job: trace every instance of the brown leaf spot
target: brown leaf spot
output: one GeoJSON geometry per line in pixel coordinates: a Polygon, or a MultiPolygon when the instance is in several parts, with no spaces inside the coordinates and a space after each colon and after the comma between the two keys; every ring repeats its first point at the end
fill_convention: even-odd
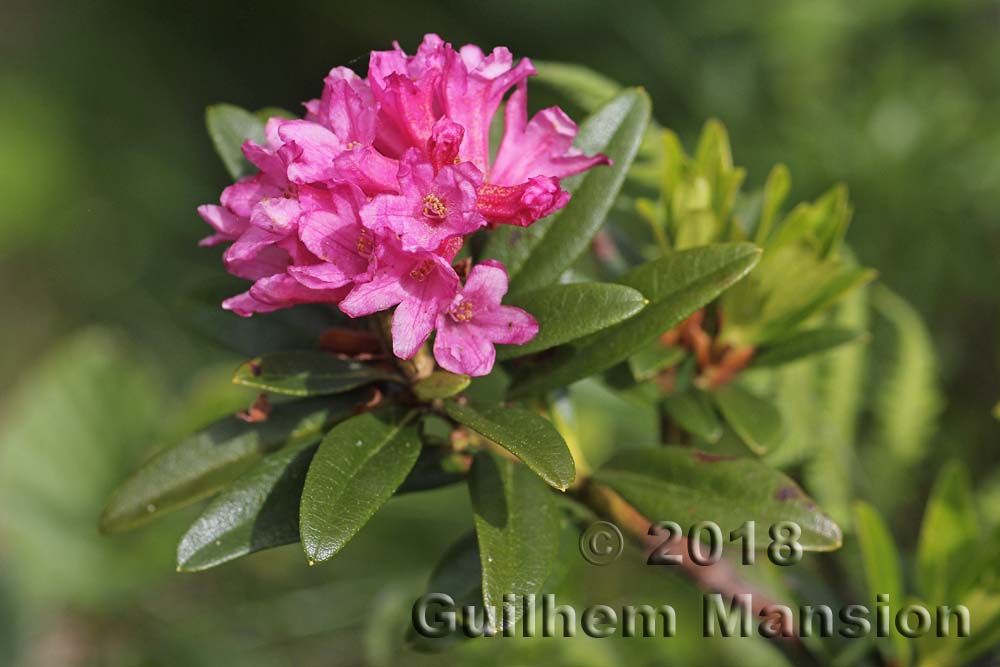
{"type": "Polygon", "coordinates": [[[710,463],[735,459],[735,456],[722,454],[714,454],[697,450],[693,450],[692,453],[695,459],[701,462],[710,463]]]}
{"type": "Polygon", "coordinates": [[[802,496],[802,492],[798,487],[791,485],[787,485],[778,489],[775,495],[775,498],[782,501],[794,499],[802,496]]]}

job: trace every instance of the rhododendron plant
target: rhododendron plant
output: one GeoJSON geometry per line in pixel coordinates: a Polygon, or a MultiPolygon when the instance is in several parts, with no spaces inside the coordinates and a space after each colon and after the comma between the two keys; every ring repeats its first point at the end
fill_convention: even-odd
{"type": "Polygon", "coordinates": [[[486,267],[473,267],[465,289],[451,262],[469,235],[490,223],[527,226],[565,206],[571,197],[560,185],[560,179],[609,162],[604,155],[587,156],[572,146],[578,127],[558,107],[544,110],[527,120],[527,78],[536,71],[527,58],[515,64],[509,50],[498,47],[488,56],[471,44],[456,50],[435,35],[427,35],[415,55],[409,56],[399,49],[372,52],[365,80],[346,68],[336,68],[327,76],[321,98],[305,102],[305,120],[271,118],[266,125],[267,146],[247,140],[242,152],[260,171],[225,189],[220,206],[205,205],[198,212],[216,232],[202,241],[206,246],[231,241],[223,256],[228,272],[255,282],[248,291],[225,301],[223,307],[246,317],[304,303],[335,303],[352,318],[395,308],[392,325],[393,352],[404,360],[412,357],[436,327],[449,331],[433,348],[438,364],[452,371],[475,376],[488,374],[493,366],[493,343],[526,343],[539,329],[531,315],[510,305],[502,308],[492,297],[507,291],[493,288],[507,281],[506,268],[495,260],[486,267]],[[510,89],[503,137],[491,166],[489,132],[495,115],[510,89]],[[488,295],[488,310],[475,309],[474,323],[459,327],[454,302],[473,309],[470,293],[488,295]],[[486,330],[502,311],[513,329],[477,338],[472,332],[486,330]]]}
{"type": "MultiPolygon", "coordinates": [[[[209,109],[208,129],[235,182],[222,192],[220,204],[198,209],[214,232],[202,244],[221,245],[225,269],[252,285],[209,310],[219,324],[216,339],[316,317],[315,326],[292,326],[279,337],[252,335],[232,381],[254,390],[225,416],[145,461],[108,501],[101,527],[123,531],[214,494],[177,547],[178,570],[200,571],[260,550],[298,542],[310,565],[335,558],[389,499],[454,484],[467,484],[473,531],[445,551],[428,587],[483,609],[482,634],[513,597],[539,595],[572,569],[552,567],[558,558],[599,557],[605,534],[582,529],[594,518],[614,522],[639,547],[690,547],[679,570],[701,587],[733,599],[752,592],[751,608],[769,629],[795,589],[775,571],[755,578],[728,562],[716,534],[743,545],[743,562],[797,563],[805,552],[837,550],[851,521],[861,534],[880,530],[869,511],[850,508],[841,436],[856,430],[861,402],[836,393],[852,383],[860,396],[864,363],[853,348],[820,358],[819,354],[865,339],[871,271],[858,265],[842,245],[851,211],[843,185],[782,213],[789,187],[787,170],[778,165],[755,196],[742,195],[743,170],[734,166],[723,126],[709,121],[693,155],[652,118],[648,95],[570,66],[539,64],[539,78],[586,114],[579,127],[557,106],[528,114],[528,81],[537,68],[506,51],[452,46],[429,34],[412,56],[397,47],[372,53],[365,76],[336,67],[300,118],[278,110],[253,113],[224,104],[209,109]],[[814,416],[834,412],[835,427],[814,416]],[[612,432],[643,441],[618,443],[612,432]]],[[[900,303],[884,292],[880,299],[912,322],[900,303]]]]}

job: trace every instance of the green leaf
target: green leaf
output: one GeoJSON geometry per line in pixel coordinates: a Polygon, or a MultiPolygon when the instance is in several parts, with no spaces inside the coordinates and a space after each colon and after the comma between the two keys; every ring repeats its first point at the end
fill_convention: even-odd
{"type": "Polygon", "coordinates": [[[575,478],[575,467],[573,458],[562,436],[548,420],[538,414],[522,408],[498,406],[481,409],[449,401],[445,403],[445,412],[455,420],[506,449],[516,456],[550,485],[562,490],[568,488],[575,478]]]}
{"type": "Polygon", "coordinates": [[[766,246],[770,249],[789,244],[807,245],[814,251],[819,259],[824,259],[834,256],[837,251],[849,225],[852,213],[847,190],[843,183],[832,187],[813,203],[802,203],[795,207],[782,221],[779,227],[766,246]]]}
{"type": "Polygon", "coordinates": [[[628,89],[613,99],[582,123],[574,145],[587,153],[604,153],[614,161],[614,165],[595,167],[579,177],[569,178],[564,187],[574,195],[561,211],[526,228],[506,227],[491,233],[482,255],[502,261],[511,277],[510,294],[524,293],[557,282],[559,277],[586,250],[614,202],[641,142],[650,114],[650,102],[647,94],[639,89],[628,89]]]}
{"type": "Polygon", "coordinates": [[[465,479],[471,461],[468,455],[452,451],[449,447],[437,446],[424,446],[415,464],[400,487],[396,491],[397,495],[433,489],[455,483],[465,479]]]}
{"type": "Polygon", "coordinates": [[[857,341],[866,336],[865,332],[834,326],[802,331],[764,347],[753,356],[752,363],[753,368],[778,366],[810,356],[831,350],[845,344],[857,341]]]}
{"type": "Polygon", "coordinates": [[[891,350],[875,381],[874,400],[874,416],[880,442],[903,463],[914,463],[925,454],[930,437],[934,434],[943,403],[937,376],[936,358],[933,341],[919,314],[901,297],[880,284],[872,290],[872,304],[880,319],[888,325],[891,332],[889,336],[891,350]]]}
{"type": "Polygon", "coordinates": [[[714,299],[728,287],[746,275],[757,263],[761,252],[749,243],[731,243],[688,249],[641,265],[623,276],[619,282],[639,290],[650,302],[641,312],[615,327],[589,337],[534,366],[513,382],[510,391],[511,396],[524,396],[561,387],[609,368],[626,359],[714,299]]]}
{"type": "MultiPolygon", "coordinates": [[[[463,620],[464,608],[469,607],[481,608],[483,602],[482,581],[482,568],[480,564],[480,553],[476,534],[474,530],[463,535],[446,550],[434,567],[425,590],[426,594],[446,594],[454,600],[458,619],[463,620]]],[[[458,640],[466,638],[460,631],[444,637],[432,638],[419,634],[411,624],[407,631],[406,642],[417,651],[438,651],[453,645],[458,640]]]]}
{"type": "Polygon", "coordinates": [[[479,606],[482,601],[482,570],[477,535],[473,529],[461,537],[447,549],[432,571],[427,592],[442,592],[450,595],[456,600],[456,606],[473,605],[479,606]]]}
{"type": "Polygon", "coordinates": [[[784,164],[777,164],[772,169],[765,184],[762,198],[760,219],[755,234],[755,242],[759,245],[764,245],[767,241],[774,224],[778,211],[786,198],[790,189],[791,182],[789,170],[784,164]]]}
{"type": "MultiPolygon", "coordinates": [[[[787,435],[778,452],[789,446],[804,451],[809,458],[803,469],[803,483],[830,515],[844,527],[850,526],[852,513],[851,501],[854,496],[854,483],[858,476],[855,470],[858,456],[855,448],[861,412],[865,399],[868,347],[861,345],[849,345],[802,363],[781,369],[781,373],[801,379],[776,392],[775,399],[781,407],[787,435]],[[803,375],[811,376],[808,381],[802,382],[803,375]]],[[[868,330],[869,312],[868,289],[860,289],[852,293],[831,312],[831,324],[861,331],[868,330]]]]}
{"type": "MultiPolygon", "coordinates": [[[[876,596],[880,594],[889,594],[889,601],[899,605],[904,599],[903,581],[897,549],[895,543],[884,522],[875,509],[867,503],[859,501],[854,504],[854,519],[855,531],[862,556],[866,584],[870,601],[874,603],[876,596]]],[[[887,643],[884,639],[876,640],[876,645],[888,664],[897,664],[903,667],[909,664],[911,650],[909,640],[894,630],[890,629],[890,638],[887,643]]]]}
{"type": "Polygon", "coordinates": [[[695,389],[691,391],[672,394],[663,399],[663,406],[667,414],[683,429],[711,443],[717,442],[724,432],[718,417],[711,403],[702,391],[695,389]]]}
{"type": "Polygon", "coordinates": [[[756,454],[764,454],[780,442],[783,434],[783,424],[780,412],[772,402],[759,397],[739,385],[732,383],[712,392],[715,401],[726,421],[746,445],[756,454]]]}
{"type": "Polygon", "coordinates": [[[748,279],[723,296],[720,307],[725,314],[724,324],[719,334],[720,341],[734,345],[760,345],[786,338],[798,327],[832,306],[848,294],[874,278],[875,272],[855,265],[845,257],[819,258],[817,250],[802,242],[776,247],[772,244],[766,247],[759,266],[748,279]]]}
{"type": "Polygon", "coordinates": [[[502,360],[541,351],[575,340],[617,324],[639,312],[646,304],[646,298],[636,290],[624,285],[596,283],[578,283],[553,285],[510,298],[506,303],[526,310],[539,321],[539,334],[525,345],[498,345],[497,358],[502,360]]]}
{"type": "Polygon", "coordinates": [[[620,92],[623,88],[619,83],[595,71],[581,65],[557,62],[544,62],[532,60],[538,75],[532,82],[549,87],[590,114],[620,92]]]}
{"type": "Polygon", "coordinates": [[[341,393],[379,380],[402,381],[395,373],[366,364],[341,358],[321,351],[292,351],[269,354],[247,361],[236,370],[233,379],[235,383],[275,393],[294,396],[317,396],[341,393]]]}
{"type": "Polygon", "coordinates": [[[916,557],[917,563],[917,579],[925,598],[931,603],[940,604],[958,601],[965,592],[953,590],[957,580],[963,578],[970,561],[969,556],[974,553],[981,536],[981,531],[972,491],[972,483],[964,466],[955,460],[941,470],[927,503],[920,534],[916,557]]]}
{"type": "Polygon", "coordinates": [[[289,119],[294,119],[298,117],[289,110],[278,107],[266,107],[256,111],[254,115],[266,124],[267,121],[274,117],[289,119]]]}
{"type": "Polygon", "coordinates": [[[178,571],[201,571],[260,550],[299,542],[298,520],[300,499],[309,465],[318,447],[317,443],[282,450],[267,456],[213,500],[189,529],[180,542],[177,553],[178,571]]]}
{"type": "Polygon", "coordinates": [[[720,223],[728,223],[736,194],[745,176],[745,171],[741,168],[734,168],[728,134],[722,123],[715,119],[711,119],[706,122],[701,134],[694,157],[694,166],[696,171],[705,181],[711,194],[711,209],[720,223]]]}
{"type": "Polygon", "coordinates": [[[417,398],[423,401],[448,398],[461,392],[469,386],[471,378],[467,375],[454,374],[446,371],[436,370],[429,376],[418,381],[413,387],[413,391],[417,398]]]}
{"type": "Polygon", "coordinates": [[[206,123],[208,132],[218,154],[230,175],[235,180],[254,173],[256,169],[243,155],[241,148],[247,138],[266,146],[266,138],[264,132],[265,121],[253,113],[232,104],[217,104],[206,108],[206,123]]]}
{"type": "Polygon", "coordinates": [[[499,620],[496,616],[502,608],[504,595],[511,594],[522,596],[540,592],[558,551],[559,539],[558,513],[552,495],[544,484],[526,467],[503,457],[485,453],[477,456],[471,471],[469,486],[479,547],[482,576],[483,600],[496,628],[499,620]]]}
{"type": "MultiPolygon", "coordinates": [[[[755,342],[768,342],[784,337],[798,326],[836,303],[848,293],[874,279],[876,273],[870,269],[846,266],[819,267],[816,271],[824,271],[825,275],[814,288],[797,294],[787,303],[782,303],[787,309],[772,313],[764,319],[755,342]]],[[[788,275],[784,279],[793,285],[794,276],[788,275]]]]}
{"type": "Polygon", "coordinates": [[[364,413],[341,423],[327,434],[320,445],[307,474],[300,506],[300,531],[304,551],[311,563],[325,561],[339,552],[401,485],[414,465],[421,449],[421,443],[415,428],[407,425],[413,413],[394,424],[389,416],[364,413]]]}
{"type": "Polygon", "coordinates": [[[267,453],[289,446],[317,439],[326,426],[346,417],[362,399],[357,394],[348,394],[335,399],[311,400],[277,406],[265,422],[247,423],[234,416],[218,421],[152,458],[119,487],[109,500],[101,517],[101,529],[110,533],[134,528],[162,515],[212,495],[240,476],[267,453]]]}
{"type": "Polygon", "coordinates": [[[726,535],[748,520],[756,521],[756,546],[764,549],[769,543],[768,531],[770,526],[783,521],[797,522],[802,531],[799,541],[805,551],[830,551],[840,547],[842,538],[840,527],[820,510],[792,479],[756,460],[713,455],[684,447],[671,446],[658,449],[633,449],[620,452],[594,474],[595,479],[611,487],[651,521],[673,520],[686,527],[699,520],[715,521],[726,535]]]}

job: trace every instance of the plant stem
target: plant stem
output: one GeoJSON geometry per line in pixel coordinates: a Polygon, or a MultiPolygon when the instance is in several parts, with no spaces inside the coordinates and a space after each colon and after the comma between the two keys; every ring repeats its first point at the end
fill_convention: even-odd
{"type": "MultiPolygon", "coordinates": [[[[703,590],[722,594],[730,604],[736,596],[749,593],[753,597],[750,612],[764,620],[779,622],[781,617],[775,615],[772,605],[783,604],[776,601],[773,596],[744,580],[729,561],[723,559],[712,565],[698,565],[689,558],[688,538],[682,536],[676,542],[671,552],[684,555],[679,564],[681,571],[703,590]]],[[[650,553],[654,549],[663,554],[665,534],[656,528],[652,522],[611,488],[592,479],[586,479],[573,495],[598,515],[620,527],[633,541],[650,553]]],[[[783,636],[784,643],[795,645],[800,644],[793,630],[792,636],[783,636]]]]}

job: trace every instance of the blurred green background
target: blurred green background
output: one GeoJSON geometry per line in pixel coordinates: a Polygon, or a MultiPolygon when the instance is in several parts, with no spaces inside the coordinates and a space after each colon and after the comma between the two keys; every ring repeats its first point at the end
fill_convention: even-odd
{"type": "MultiPolygon", "coordinates": [[[[787,162],[793,176],[793,199],[813,198],[835,180],[849,184],[856,214],[848,239],[860,260],[918,308],[931,330],[947,405],[930,457],[904,492],[919,507],[939,462],[957,456],[968,462],[980,487],[991,487],[998,427],[988,414],[1000,396],[1000,310],[1000,1],[800,0],[608,3],[602,0],[472,2],[282,3],[51,1],[4,0],[0,13],[0,378],[0,664],[393,664],[393,646],[403,620],[431,565],[469,521],[461,489],[424,494],[416,504],[389,507],[335,563],[307,569],[294,546],[201,575],[174,575],[173,547],[191,514],[127,537],[99,538],[94,524],[105,496],[142,457],[173,434],[247,399],[225,384],[237,358],[192,329],[180,295],[203,279],[221,274],[219,250],[195,247],[207,229],[194,212],[196,205],[214,201],[228,180],[203,130],[204,106],[222,100],[250,108],[296,105],[318,94],[326,70],[344,63],[364,72],[368,50],[387,48],[394,39],[410,50],[430,30],[457,44],[508,45],[516,55],[584,64],[621,81],[649,89],[657,119],[691,144],[705,118],[718,117],[728,126],[737,163],[748,167],[750,189],[759,187],[773,162],[787,162]],[[394,573],[388,580],[369,567],[375,560],[394,573]]],[[[522,655],[463,653],[474,664],[531,664],[550,652],[576,664],[689,664],[696,646],[639,643],[632,657],[585,642],[551,642],[522,655]]],[[[654,584],[695,599],[684,583],[647,581],[634,590],[655,596],[654,584]]],[[[741,658],[768,664],[770,648],[757,641],[741,658]]]]}

